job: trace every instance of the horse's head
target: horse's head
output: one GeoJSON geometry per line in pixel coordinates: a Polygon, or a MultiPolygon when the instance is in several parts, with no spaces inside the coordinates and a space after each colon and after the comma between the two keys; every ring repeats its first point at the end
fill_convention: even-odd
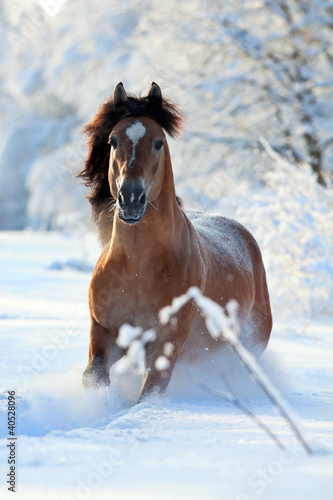
{"type": "MultiPolygon", "coordinates": [[[[164,165],[166,145],[166,139],[163,129],[158,123],[148,116],[124,118],[117,123],[109,136],[110,154],[108,177],[111,195],[117,202],[117,208],[120,219],[128,224],[132,224],[140,221],[144,214],[148,202],[153,202],[159,196],[162,186],[164,175],[164,165]]],[[[115,89],[113,100],[119,106],[126,105],[127,96],[121,83],[115,89]]],[[[162,102],[162,95],[158,85],[153,83],[147,98],[153,98],[162,102]]]]}
{"type": "Polygon", "coordinates": [[[89,200],[92,206],[94,215],[98,221],[106,212],[106,207],[112,205],[118,212],[119,216],[125,223],[132,224],[139,221],[144,215],[147,203],[152,202],[159,196],[164,178],[164,164],[167,151],[167,145],[164,131],[173,136],[180,132],[183,116],[176,105],[162,95],[160,88],[156,83],[152,83],[148,95],[141,97],[126,94],[123,84],[119,83],[115,88],[112,98],[103,103],[95,117],[84,129],[89,138],[89,153],[83,170],[79,175],[91,189],[89,200]]]}

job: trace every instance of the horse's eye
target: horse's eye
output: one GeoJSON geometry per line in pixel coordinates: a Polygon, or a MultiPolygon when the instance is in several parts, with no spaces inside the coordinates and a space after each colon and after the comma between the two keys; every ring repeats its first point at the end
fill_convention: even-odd
{"type": "Polygon", "coordinates": [[[118,144],[118,142],[117,138],[113,136],[109,136],[109,138],[108,142],[111,146],[112,148],[116,149],[118,144]]]}
{"type": "Polygon", "coordinates": [[[164,141],[161,139],[157,139],[154,143],[154,147],[156,151],[160,151],[162,148],[164,144],[164,141]]]}

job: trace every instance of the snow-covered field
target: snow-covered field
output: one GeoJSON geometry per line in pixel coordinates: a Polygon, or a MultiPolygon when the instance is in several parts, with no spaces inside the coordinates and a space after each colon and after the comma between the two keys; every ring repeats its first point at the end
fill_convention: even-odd
{"type": "Polygon", "coordinates": [[[6,491],[5,478],[8,467],[6,391],[15,389],[17,401],[17,447],[18,469],[16,498],[29,499],[168,499],[172,498],[205,499],[327,499],[332,498],[333,448],[332,396],[333,364],[332,320],[318,318],[310,322],[300,317],[284,323],[282,314],[277,314],[269,347],[261,359],[261,364],[301,419],[308,438],[316,452],[314,456],[307,456],[287,426],[262,393],[256,390],[240,368],[226,357],[221,360],[221,367],[209,375],[205,366],[194,367],[190,374],[186,367],[179,366],[164,397],[133,405],[138,383],[132,374],[114,375],[111,389],[85,392],[81,385],[81,375],[87,362],[89,325],[87,291],[92,267],[99,253],[95,235],[88,233],[80,237],[57,233],[26,232],[0,232],[1,290],[0,315],[2,352],[1,375],[1,498],[11,498],[12,493],[6,491]],[[225,370],[240,399],[274,431],[288,449],[283,452],[246,416],[225,402],[203,392],[195,386],[195,379],[224,388],[217,374],[220,369],[225,370]]]}

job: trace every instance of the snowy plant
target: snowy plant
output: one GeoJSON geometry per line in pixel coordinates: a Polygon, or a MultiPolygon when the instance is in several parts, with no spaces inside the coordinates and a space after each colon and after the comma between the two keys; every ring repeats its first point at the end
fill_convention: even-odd
{"type": "MultiPolygon", "coordinates": [[[[144,332],[142,328],[125,324],[120,328],[116,344],[127,352],[116,365],[116,370],[118,373],[122,373],[130,369],[137,375],[144,375],[146,367],[145,363],[146,359],[145,345],[150,342],[154,341],[156,338],[156,332],[152,329],[144,332]]],[[[165,342],[162,350],[155,363],[157,370],[162,371],[168,369],[170,365],[169,359],[173,353],[174,345],[170,342],[165,342]]]]}
{"type": "Polygon", "coordinates": [[[219,305],[207,297],[203,296],[200,290],[196,287],[191,287],[187,292],[181,296],[174,299],[171,305],[164,308],[160,311],[160,322],[164,325],[168,323],[179,311],[186,303],[192,300],[196,303],[201,314],[204,317],[207,329],[214,340],[219,339],[231,347],[235,352],[253,380],[257,383],[281,414],[286,420],[291,429],[308,454],[312,454],[313,452],[306,439],[299,420],[293,413],[289,406],[252,354],[244,347],[239,337],[240,330],[237,315],[237,301],[230,301],[226,307],[226,311],[219,305]]]}
{"type": "Polygon", "coordinates": [[[156,334],[154,330],[149,330],[144,332],[142,328],[125,324],[120,328],[117,340],[117,343],[119,347],[126,350],[126,355],[117,363],[116,368],[118,373],[122,373],[129,369],[131,369],[136,375],[143,375],[145,371],[145,346],[147,343],[155,340],[156,334]]]}
{"type": "Polygon", "coordinates": [[[283,315],[289,312],[303,312],[309,317],[317,313],[332,314],[333,284],[333,232],[333,194],[319,185],[309,165],[297,166],[284,159],[272,149],[266,140],[261,140],[268,154],[270,167],[264,175],[267,189],[253,196],[250,203],[246,208],[240,207],[236,214],[238,218],[254,231],[260,243],[269,276],[269,283],[272,301],[277,311],[282,305],[283,315]]]}

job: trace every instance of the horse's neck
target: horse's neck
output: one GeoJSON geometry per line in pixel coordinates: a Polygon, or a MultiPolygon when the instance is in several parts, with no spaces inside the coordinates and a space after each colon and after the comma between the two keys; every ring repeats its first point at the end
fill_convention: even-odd
{"type": "Polygon", "coordinates": [[[110,248],[111,254],[120,252],[133,258],[145,258],[149,259],[149,255],[156,254],[161,247],[176,251],[181,244],[181,240],[187,227],[186,220],[176,199],[172,168],[169,151],[167,149],[166,156],[164,178],[163,185],[159,197],[151,203],[148,203],[144,217],[140,222],[134,225],[128,225],[121,221],[116,212],[114,216],[110,248]]]}

